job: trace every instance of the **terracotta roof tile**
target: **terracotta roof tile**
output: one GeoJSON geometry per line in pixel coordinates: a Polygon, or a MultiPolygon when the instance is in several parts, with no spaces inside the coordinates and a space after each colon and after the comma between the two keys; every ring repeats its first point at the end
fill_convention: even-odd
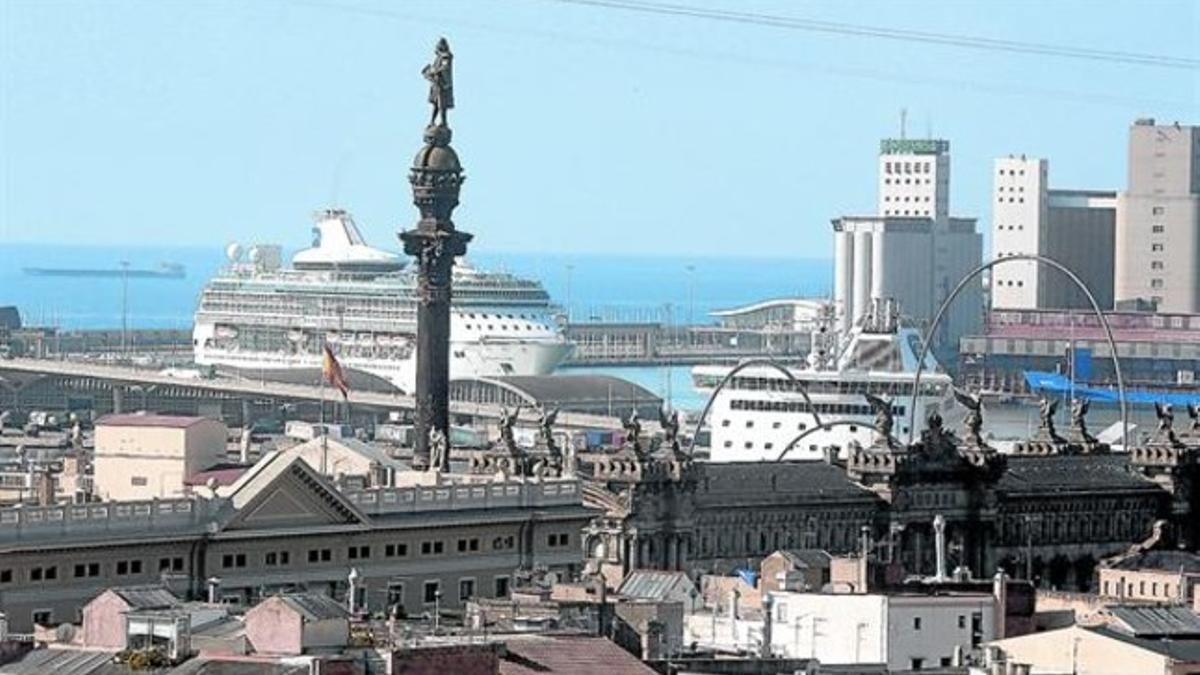
{"type": "Polygon", "coordinates": [[[565,636],[557,637],[518,638],[506,641],[506,653],[500,662],[500,675],[544,675],[556,673],[567,675],[652,675],[655,671],[614,643],[602,637],[565,636]]]}

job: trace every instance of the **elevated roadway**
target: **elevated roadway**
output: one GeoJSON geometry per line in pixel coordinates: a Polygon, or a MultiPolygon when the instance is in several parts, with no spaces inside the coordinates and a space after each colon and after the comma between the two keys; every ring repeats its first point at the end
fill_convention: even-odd
{"type": "MultiPolygon", "coordinates": [[[[116,365],[73,361],[15,358],[0,361],[0,403],[18,407],[55,407],[47,398],[46,389],[61,389],[67,392],[94,392],[108,390],[112,392],[113,410],[136,409],[139,401],[145,404],[150,397],[204,401],[270,401],[274,404],[339,402],[343,399],[337,391],[317,386],[222,376],[211,378],[184,378],[167,375],[155,370],[116,365]]],[[[347,400],[356,414],[368,410],[378,413],[415,410],[414,398],[408,395],[351,390],[347,400]]],[[[619,429],[621,421],[612,417],[563,411],[558,417],[556,427],[568,429],[619,429]]],[[[458,421],[466,418],[485,424],[498,421],[501,411],[500,405],[451,402],[451,413],[458,421]]],[[[533,412],[526,410],[521,418],[533,420],[533,412]]]]}

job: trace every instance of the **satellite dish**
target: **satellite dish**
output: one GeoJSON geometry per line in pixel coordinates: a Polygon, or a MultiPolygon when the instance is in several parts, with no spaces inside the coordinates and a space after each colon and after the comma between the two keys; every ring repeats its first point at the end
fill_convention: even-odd
{"type": "Polygon", "coordinates": [[[227,245],[225,252],[227,257],[230,262],[239,262],[243,254],[243,248],[238,242],[232,242],[227,245]]]}
{"type": "Polygon", "coordinates": [[[247,256],[249,261],[253,263],[258,263],[262,256],[262,252],[258,246],[252,246],[249,250],[247,256]]]}

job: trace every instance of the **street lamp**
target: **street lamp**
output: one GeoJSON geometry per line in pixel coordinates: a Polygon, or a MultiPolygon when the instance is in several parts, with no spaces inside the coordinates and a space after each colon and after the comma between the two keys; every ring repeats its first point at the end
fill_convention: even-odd
{"type": "Polygon", "coordinates": [[[123,356],[127,356],[128,346],[128,285],[129,261],[120,261],[120,265],[122,272],[122,284],[121,305],[122,319],[121,342],[121,351],[123,356]]]}
{"type": "Polygon", "coordinates": [[[440,588],[434,592],[435,601],[434,602],[435,606],[434,615],[434,624],[433,631],[436,636],[438,634],[440,627],[440,602],[442,595],[440,588]]]}
{"type": "Polygon", "coordinates": [[[688,274],[688,325],[690,326],[694,324],[694,278],[695,266],[690,264],[685,267],[688,274]]]}
{"type": "Polygon", "coordinates": [[[574,268],[573,264],[568,263],[565,267],[566,273],[566,315],[567,323],[569,324],[571,320],[572,304],[572,275],[574,268]]]}

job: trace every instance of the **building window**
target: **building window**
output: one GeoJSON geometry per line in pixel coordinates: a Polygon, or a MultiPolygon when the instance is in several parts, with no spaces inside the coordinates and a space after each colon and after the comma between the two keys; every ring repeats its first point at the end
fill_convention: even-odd
{"type": "Polygon", "coordinates": [[[924,658],[912,658],[910,664],[910,670],[919,671],[923,669],[924,662],[924,658]]]}
{"type": "Polygon", "coordinates": [[[922,621],[920,617],[914,617],[913,622],[913,630],[921,630],[922,625],[922,621]]]}
{"type": "Polygon", "coordinates": [[[84,564],[75,564],[74,569],[74,577],[79,578],[99,576],[100,567],[99,563],[88,563],[84,564]]]}
{"type": "Polygon", "coordinates": [[[144,487],[148,485],[148,481],[147,477],[141,476],[131,476],[131,486],[144,487]]]}
{"type": "Polygon", "coordinates": [[[276,552],[266,552],[264,561],[266,566],[285,566],[289,564],[290,560],[290,555],[288,551],[280,551],[276,552]]]}
{"type": "Polygon", "coordinates": [[[181,572],[184,568],[184,558],[179,556],[169,557],[160,558],[159,565],[159,571],[181,572]]]}
{"type": "Polygon", "coordinates": [[[472,552],[479,550],[479,538],[471,538],[467,539],[457,539],[457,549],[459,553],[471,551],[472,552]]]}
{"type": "Polygon", "coordinates": [[[505,576],[498,576],[494,578],[494,597],[501,598],[508,597],[509,593],[509,578],[505,576]]]}
{"type": "Polygon", "coordinates": [[[1164,267],[1162,261],[1152,261],[1150,266],[1152,270],[1162,270],[1164,267]]]}
{"type": "Polygon", "coordinates": [[[474,596],[475,588],[475,580],[469,578],[459,579],[459,602],[465,602],[469,600],[474,596]]]}
{"type": "Polygon", "coordinates": [[[1164,232],[1164,225],[1152,225],[1152,233],[1160,234],[1164,232]]]}
{"type": "Polygon", "coordinates": [[[142,560],[131,560],[129,561],[118,561],[116,564],[116,574],[120,576],[141,574],[142,570],[142,560]]]}
{"type": "MultiPolygon", "coordinates": [[[[222,568],[244,568],[246,565],[246,554],[242,553],[236,554],[224,554],[222,558],[222,568]]],[[[120,573],[118,567],[118,574],[120,573]]]]}
{"type": "Polygon", "coordinates": [[[496,537],[492,543],[492,550],[509,550],[515,547],[515,537],[510,535],[508,536],[496,537]]]}
{"type": "Polygon", "coordinates": [[[553,548],[560,547],[565,547],[569,545],[569,534],[565,533],[550,533],[547,538],[547,542],[548,546],[553,548]]]}
{"type": "Polygon", "coordinates": [[[428,603],[435,603],[440,597],[440,581],[427,581],[424,583],[423,594],[423,602],[428,603]]]}
{"type": "Polygon", "coordinates": [[[405,587],[403,582],[389,582],[387,589],[387,603],[389,608],[399,605],[402,609],[405,601],[405,595],[404,591],[405,587]]]}
{"type": "Polygon", "coordinates": [[[1158,278],[1151,279],[1150,287],[1154,289],[1159,289],[1163,288],[1164,284],[1162,279],[1158,278]]]}
{"type": "Polygon", "coordinates": [[[57,566],[48,566],[46,567],[35,567],[30,570],[30,581],[51,581],[57,578],[57,566]]]}
{"type": "Polygon", "coordinates": [[[385,557],[406,557],[408,554],[408,547],[406,543],[401,543],[397,544],[389,544],[385,546],[385,557]]]}
{"type": "Polygon", "coordinates": [[[5,584],[12,583],[13,577],[13,571],[10,569],[0,570],[0,584],[5,584]]]}
{"type": "Polygon", "coordinates": [[[1165,249],[1162,243],[1152,243],[1151,248],[1152,252],[1161,252],[1165,249]]]}
{"type": "Polygon", "coordinates": [[[966,629],[966,615],[959,615],[957,618],[957,622],[958,628],[962,629],[966,629]]]}
{"type": "Polygon", "coordinates": [[[332,560],[332,553],[331,549],[312,549],[308,551],[308,563],[329,562],[332,560]]]}
{"type": "Polygon", "coordinates": [[[53,610],[43,609],[41,610],[35,610],[31,612],[31,619],[34,624],[45,626],[49,626],[53,621],[53,610]]]}
{"type": "Polygon", "coordinates": [[[352,546],[348,547],[348,558],[352,560],[363,559],[370,559],[370,547],[366,545],[361,545],[359,546],[352,546]]]}
{"type": "Polygon", "coordinates": [[[1152,215],[1163,215],[1165,212],[1165,208],[1161,206],[1152,207],[1152,215]]]}
{"type": "Polygon", "coordinates": [[[438,555],[444,553],[444,543],[441,541],[423,541],[421,547],[421,551],[422,555],[438,555]]]}

